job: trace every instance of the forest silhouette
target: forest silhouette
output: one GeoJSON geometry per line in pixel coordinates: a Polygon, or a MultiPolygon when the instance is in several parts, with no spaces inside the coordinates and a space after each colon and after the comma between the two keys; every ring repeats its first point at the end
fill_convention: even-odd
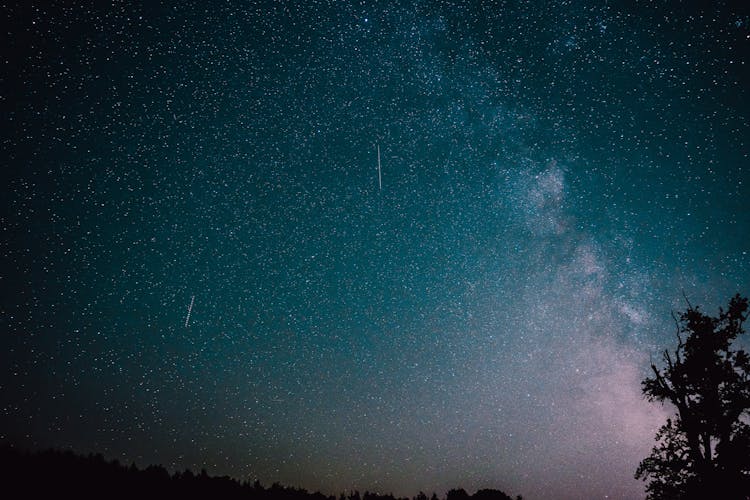
{"type": "MultiPolygon", "coordinates": [[[[242,481],[226,476],[210,476],[204,469],[197,473],[187,470],[170,474],[162,465],[150,465],[142,469],[133,464],[127,466],[116,460],[107,461],[101,454],[80,455],[70,451],[49,450],[37,452],[26,452],[6,444],[0,447],[0,470],[4,471],[6,492],[17,492],[24,498],[69,498],[73,499],[106,498],[207,498],[258,500],[439,500],[434,492],[430,498],[423,491],[411,499],[385,494],[355,491],[334,496],[294,487],[288,487],[275,483],[266,488],[258,481],[242,481]]],[[[464,489],[454,489],[447,492],[445,500],[514,500],[502,491],[491,489],[482,489],[470,496],[464,489]]]]}

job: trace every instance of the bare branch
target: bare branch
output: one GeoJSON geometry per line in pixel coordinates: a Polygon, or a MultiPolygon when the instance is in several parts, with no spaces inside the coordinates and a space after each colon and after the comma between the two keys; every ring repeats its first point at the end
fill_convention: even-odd
{"type": "Polygon", "coordinates": [[[682,294],[687,304],[688,308],[688,310],[692,310],[694,309],[687,296],[683,288],[682,293],[682,294]]]}

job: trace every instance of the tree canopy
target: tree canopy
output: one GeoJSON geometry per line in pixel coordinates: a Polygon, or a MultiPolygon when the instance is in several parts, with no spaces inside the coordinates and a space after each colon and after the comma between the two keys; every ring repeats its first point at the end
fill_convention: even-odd
{"type": "Polygon", "coordinates": [[[660,368],[652,363],[653,375],[642,382],[643,393],[649,401],[672,404],[676,412],[659,430],[656,436],[657,443],[650,455],[641,462],[635,476],[648,482],[647,491],[649,499],[715,498],[721,491],[721,498],[750,499],[750,358],[745,350],[736,346],[738,337],[744,333],[743,324],[747,318],[748,299],[736,294],[730,301],[727,309],[720,308],[717,316],[710,316],[688,303],[686,311],[675,317],[677,344],[675,351],[665,350],[663,354],[664,366],[660,368]]]}

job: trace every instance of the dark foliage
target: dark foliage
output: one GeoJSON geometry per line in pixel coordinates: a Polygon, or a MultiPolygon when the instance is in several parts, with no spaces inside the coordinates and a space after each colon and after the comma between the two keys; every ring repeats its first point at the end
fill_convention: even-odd
{"type": "MultiPolygon", "coordinates": [[[[141,470],[134,465],[126,466],[116,461],[107,461],[100,455],[81,456],[69,451],[49,451],[30,453],[5,445],[0,447],[0,469],[3,473],[4,493],[12,492],[20,498],[132,499],[137,498],[194,498],[262,500],[337,500],[335,496],[328,496],[318,492],[312,494],[304,489],[285,487],[276,483],[266,489],[258,482],[241,481],[225,476],[220,477],[210,476],[203,469],[198,475],[188,470],[171,474],[163,467],[151,465],[141,470]]],[[[497,490],[481,490],[471,497],[463,490],[451,490],[447,500],[512,500],[504,493],[497,490]],[[451,497],[451,492],[462,492],[462,497],[451,497]]],[[[410,499],[366,492],[362,496],[357,490],[347,495],[341,494],[338,500],[406,500],[410,499]]],[[[427,500],[427,496],[422,492],[412,500],[427,500]]],[[[434,492],[430,500],[438,500],[434,492]]]]}
{"type": "Polygon", "coordinates": [[[636,476],[648,481],[647,491],[649,499],[701,499],[705,498],[750,499],[750,360],[745,350],[732,346],[736,339],[744,333],[743,324],[747,317],[748,299],[737,295],[731,299],[727,310],[720,309],[717,317],[708,316],[689,304],[687,310],[675,319],[678,345],[674,352],[665,351],[663,358],[665,366],[662,370],[652,364],[653,376],[643,380],[643,392],[650,401],[669,402],[678,412],[656,433],[657,445],[637,469],[636,476]]]}
{"type": "Polygon", "coordinates": [[[491,489],[483,489],[476,492],[472,497],[473,500],[514,500],[509,496],[500,491],[491,489]]]}

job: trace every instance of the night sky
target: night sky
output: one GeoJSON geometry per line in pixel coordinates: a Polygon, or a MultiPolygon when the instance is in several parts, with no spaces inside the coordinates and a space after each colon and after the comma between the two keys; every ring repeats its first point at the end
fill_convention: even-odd
{"type": "Polygon", "coordinates": [[[528,498],[642,498],[644,485],[632,477],[668,412],[643,400],[639,388],[651,358],[676,341],[670,311],[684,309],[683,293],[712,313],[733,294],[750,292],[750,150],[750,11],[745,3],[707,2],[705,9],[675,2],[305,1],[295,2],[99,2],[97,8],[65,2],[13,2],[2,7],[0,278],[0,440],[29,448],[63,447],[144,465],[152,463],[333,492],[355,489],[409,495],[455,488],[496,488],[528,498]]]}

